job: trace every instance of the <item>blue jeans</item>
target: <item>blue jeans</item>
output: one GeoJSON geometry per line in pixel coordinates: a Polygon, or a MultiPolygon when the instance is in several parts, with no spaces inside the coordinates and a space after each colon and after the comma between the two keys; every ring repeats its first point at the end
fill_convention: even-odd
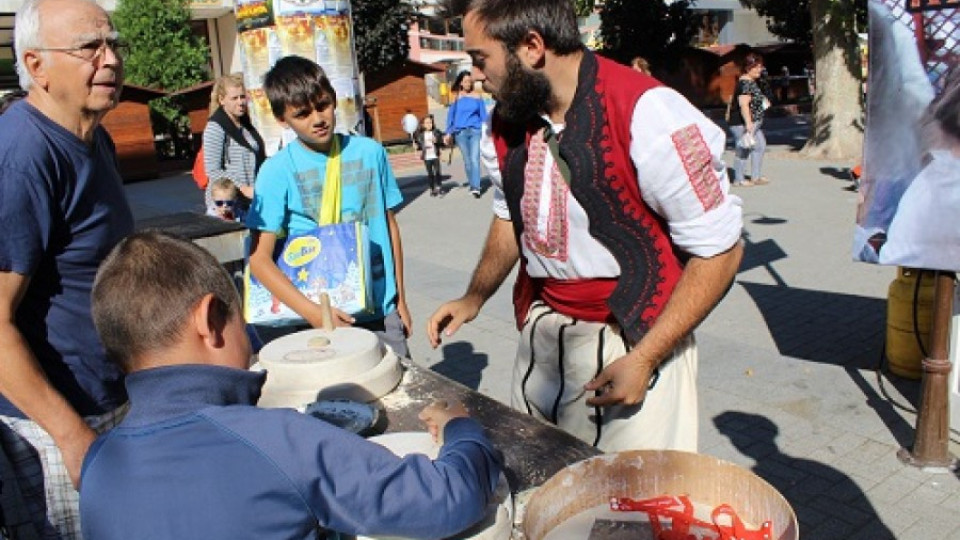
{"type": "Polygon", "coordinates": [[[481,133],[479,128],[465,128],[455,132],[455,142],[460,150],[464,160],[465,171],[469,184],[471,190],[480,190],[480,135],[481,133]]]}
{"type": "Polygon", "coordinates": [[[744,171],[748,157],[751,163],[751,179],[755,180],[761,177],[762,163],[766,145],[766,140],[761,128],[762,123],[757,123],[753,132],[756,143],[753,149],[744,149],[738,143],[745,133],[745,126],[741,125],[730,126],[731,131],[734,136],[735,151],[734,169],[735,177],[734,182],[739,183],[744,181],[744,171]]]}

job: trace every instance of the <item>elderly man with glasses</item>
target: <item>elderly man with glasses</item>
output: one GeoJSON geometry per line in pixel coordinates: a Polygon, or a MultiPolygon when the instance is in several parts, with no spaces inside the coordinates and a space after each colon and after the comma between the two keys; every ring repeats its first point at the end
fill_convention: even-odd
{"type": "Polygon", "coordinates": [[[16,14],[14,33],[17,69],[26,97],[0,116],[0,271],[0,442],[7,467],[1,467],[5,525],[15,536],[18,527],[32,527],[41,538],[80,538],[77,487],[82,461],[97,434],[118,422],[126,402],[122,372],[108,361],[93,326],[90,310],[90,293],[97,267],[113,246],[133,230],[133,219],[116,165],[115,146],[100,124],[104,116],[117,105],[123,79],[122,46],[106,12],[91,0],[26,0],[16,14]]]}

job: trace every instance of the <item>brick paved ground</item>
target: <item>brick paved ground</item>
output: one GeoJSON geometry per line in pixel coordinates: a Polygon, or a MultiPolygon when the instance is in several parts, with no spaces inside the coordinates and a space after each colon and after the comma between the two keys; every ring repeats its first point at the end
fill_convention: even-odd
{"type": "MultiPolygon", "coordinates": [[[[851,164],[801,160],[787,150],[802,142],[803,125],[782,124],[770,138],[775,144],[764,168],[773,184],[736,191],[744,200],[746,256],[731,292],[697,332],[700,347],[701,451],[748,467],[779,489],[790,502],[800,519],[802,539],[960,538],[960,479],[954,474],[932,474],[902,465],[895,456],[899,447],[912,444],[915,415],[900,408],[912,409],[917,402],[919,383],[896,379],[877,370],[884,334],[886,294],[895,269],[850,262],[849,256],[856,196],[842,170],[851,164]]],[[[434,351],[427,346],[423,331],[426,319],[439,304],[462,293],[479,253],[491,216],[489,191],[478,202],[465,189],[462,163],[457,159],[446,169],[448,194],[440,200],[426,195],[426,180],[417,167],[397,171],[406,200],[398,216],[404,239],[408,296],[416,327],[410,345],[416,361],[498,399],[507,401],[516,340],[508,287],[491,299],[479,318],[434,351]]],[[[128,186],[140,214],[152,214],[200,204],[199,194],[186,177],[128,186]]]]}

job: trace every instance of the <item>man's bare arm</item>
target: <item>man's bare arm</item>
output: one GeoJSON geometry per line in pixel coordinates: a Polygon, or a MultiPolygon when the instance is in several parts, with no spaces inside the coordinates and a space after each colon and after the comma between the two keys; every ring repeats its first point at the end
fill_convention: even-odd
{"type": "Polygon", "coordinates": [[[511,222],[494,216],[491,223],[484,249],[472,276],[466,292],[460,299],[448,302],[439,307],[429,319],[427,333],[431,346],[435,348],[440,344],[440,331],[448,336],[453,334],[464,324],[473,320],[477,315],[485,302],[497,291],[516,263],[519,257],[519,251],[511,222]]]}
{"type": "Polygon", "coordinates": [[[652,371],[670,355],[677,345],[699,325],[719,302],[727,291],[734,278],[742,257],[743,247],[740,241],[725,252],[709,258],[692,257],[687,263],[680,279],[663,311],[651,329],[630,352],[605,368],[599,376],[585,386],[586,390],[593,391],[605,386],[610,388],[601,395],[587,400],[588,405],[603,406],[619,403],[630,405],[643,401],[652,371]]]}
{"type": "Polygon", "coordinates": [[[62,453],[66,467],[75,486],[79,486],[80,473],[83,459],[96,434],[58,391],[53,388],[15,323],[15,314],[29,284],[30,278],[13,272],[0,272],[0,352],[0,393],[49,434],[62,453]]]}

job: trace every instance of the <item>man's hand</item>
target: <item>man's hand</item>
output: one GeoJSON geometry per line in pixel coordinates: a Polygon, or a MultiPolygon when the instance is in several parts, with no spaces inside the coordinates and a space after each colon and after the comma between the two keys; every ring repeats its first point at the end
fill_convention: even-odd
{"type": "Polygon", "coordinates": [[[437,348],[441,342],[441,332],[446,336],[452,336],[462,325],[476,319],[483,302],[465,295],[459,299],[441,305],[433,314],[428,321],[427,330],[428,339],[431,347],[437,348]]]}
{"type": "Polygon", "coordinates": [[[428,430],[435,441],[439,444],[443,444],[443,431],[447,423],[454,418],[465,417],[469,416],[468,412],[462,403],[458,402],[449,403],[444,400],[439,400],[424,408],[418,415],[419,419],[427,425],[428,430]]]}
{"type": "Polygon", "coordinates": [[[80,477],[83,460],[90,446],[98,435],[90,428],[85,425],[65,440],[57,441],[58,447],[62,455],[64,464],[75,488],[79,491],[80,485],[80,477]]]}
{"type": "Polygon", "coordinates": [[[600,395],[586,399],[589,406],[636,405],[644,400],[652,374],[658,363],[639,356],[636,350],[618,359],[609,365],[594,379],[583,387],[588,391],[599,391],[600,395]]]}

